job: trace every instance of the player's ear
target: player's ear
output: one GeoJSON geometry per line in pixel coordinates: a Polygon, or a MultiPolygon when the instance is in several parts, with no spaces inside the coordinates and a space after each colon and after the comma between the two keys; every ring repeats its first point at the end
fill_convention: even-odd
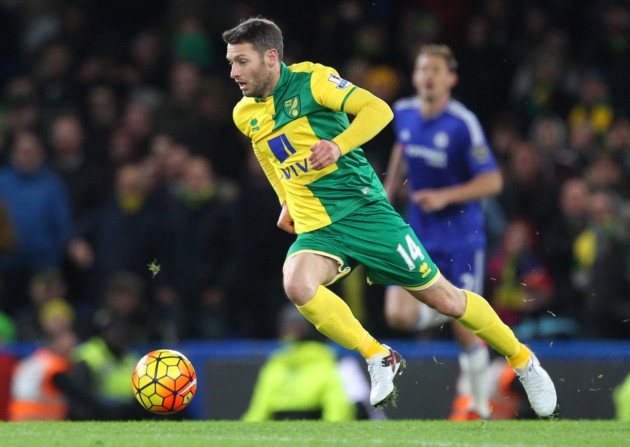
{"type": "Polygon", "coordinates": [[[458,80],[458,76],[456,73],[452,73],[451,75],[451,79],[450,86],[452,88],[457,84],[458,80]]]}
{"type": "Polygon", "coordinates": [[[269,66],[273,66],[278,63],[278,55],[277,50],[273,49],[271,49],[266,51],[264,58],[265,63],[269,66]]]}

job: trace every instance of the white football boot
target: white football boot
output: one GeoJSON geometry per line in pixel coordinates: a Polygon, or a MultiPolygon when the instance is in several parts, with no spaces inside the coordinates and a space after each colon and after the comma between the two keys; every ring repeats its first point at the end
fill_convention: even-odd
{"type": "Polygon", "coordinates": [[[517,368],[514,369],[527,394],[531,406],[539,417],[549,417],[554,413],[557,403],[557,396],[554,384],[548,373],[542,367],[537,357],[532,353],[525,369],[517,368]]]}
{"type": "Polygon", "coordinates": [[[382,408],[389,404],[395,405],[397,394],[393,381],[396,375],[400,375],[407,364],[400,354],[386,345],[382,345],[390,352],[386,355],[378,354],[370,359],[366,359],[368,366],[368,370],[371,380],[370,402],[373,407],[378,408],[382,408]]]}

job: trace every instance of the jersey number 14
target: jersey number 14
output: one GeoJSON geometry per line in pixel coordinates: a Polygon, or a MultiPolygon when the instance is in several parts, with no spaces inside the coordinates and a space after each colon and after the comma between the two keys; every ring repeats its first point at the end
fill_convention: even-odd
{"type": "Polygon", "coordinates": [[[401,256],[407,265],[410,271],[415,270],[417,266],[414,261],[417,260],[424,261],[425,257],[423,254],[421,249],[418,245],[408,233],[405,237],[407,248],[403,247],[403,245],[399,243],[397,247],[397,251],[401,256]]]}

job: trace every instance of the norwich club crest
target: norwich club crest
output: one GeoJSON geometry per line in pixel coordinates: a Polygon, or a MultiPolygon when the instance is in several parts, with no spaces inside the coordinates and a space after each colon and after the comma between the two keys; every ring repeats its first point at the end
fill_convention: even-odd
{"type": "Polygon", "coordinates": [[[299,96],[296,96],[291,98],[284,101],[284,112],[292,119],[297,118],[300,114],[300,109],[301,105],[300,101],[299,96]]]}

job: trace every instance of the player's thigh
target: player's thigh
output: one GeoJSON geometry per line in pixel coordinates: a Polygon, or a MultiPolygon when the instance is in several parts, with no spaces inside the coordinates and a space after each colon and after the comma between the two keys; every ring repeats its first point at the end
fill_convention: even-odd
{"type": "Polygon", "coordinates": [[[338,264],[336,260],[331,257],[304,251],[287,258],[283,268],[283,281],[285,292],[293,302],[299,305],[306,304],[314,295],[320,285],[324,285],[332,282],[338,273],[338,264]]]}
{"type": "Polygon", "coordinates": [[[345,236],[343,244],[349,249],[350,256],[365,266],[367,275],[370,282],[386,286],[395,285],[406,287],[419,288],[428,287],[439,275],[439,271],[411,228],[389,204],[376,203],[362,208],[340,222],[341,230],[345,236]]]}
{"type": "Polygon", "coordinates": [[[336,231],[332,228],[334,224],[321,230],[300,234],[289,248],[283,268],[286,283],[287,278],[294,280],[299,277],[316,278],[320,284],[329,285],[347,276],[358,263],[347,255],[347,251],[339,241],[342,237],[334,237],[336,231]]]}

